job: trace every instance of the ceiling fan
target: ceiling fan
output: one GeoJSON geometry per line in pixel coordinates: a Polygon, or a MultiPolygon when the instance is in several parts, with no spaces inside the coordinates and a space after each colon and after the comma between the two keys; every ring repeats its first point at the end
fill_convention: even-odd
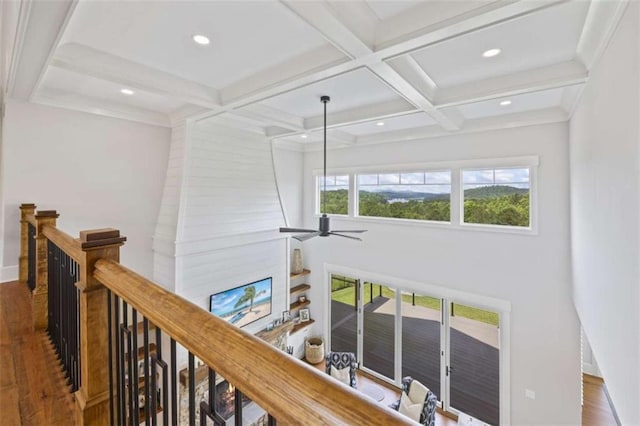
{"type": "Polygon", "coordinates": [[[319,226],[318,230],[297,228],[280,228],[280,232],[302,233],[302,235],[294,235],[292,237],[300,241],[304,241],[317,236],[326,237],[333,235],[361,241],[363,240],[360,238],[348,235],[344,235],[344,233],[363,233],[367,230],[348,230],[330,231],[330,219],[326,214],[326,182],[327,168],[326,164],[327,154],[327,117],[326,113],[327,109],[327,104],[330,100],[330,97],[325,95],[320,98],[321,101],[324,105],[324,181],[323,179],[324,186],[322,194],[322,215],[319,219],[319,226]]]}

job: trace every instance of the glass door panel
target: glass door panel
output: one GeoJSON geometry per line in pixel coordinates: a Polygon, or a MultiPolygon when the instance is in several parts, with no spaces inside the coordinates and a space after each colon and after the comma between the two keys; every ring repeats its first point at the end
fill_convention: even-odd
{"type": "Polygon", "coordinates": [[[463,412],[492,425],[499,425],[499,317],[498,313],[456,303],[451,303],[449,315],[450,371],[449,377],[450,395],[450,407],[463,412]]]}
{"type": "Polygon", "coordinates": [[[438,396],[438,400],[442,400],[441,393],[441,299],[431,297],[409,292],[402,291],[402,301],[401,305],[402,319],[402,377],[410,376],[422,383],[438,396]]]}
{"type": "Polygon", "coordinates": [[[339,275],[331,274],[331,351],[338,352],[351,352],[357,355],[357,323],[358,325],[357,296],[359,282],[357,279],[339,275]]]}
{"type": "Polygon", "coordinates": [[[362,361],[364,367],[392,380],[395,378],[395,332],[396,290],[380,284],[365,282],[363,286],[363,342],[362,361]]]}

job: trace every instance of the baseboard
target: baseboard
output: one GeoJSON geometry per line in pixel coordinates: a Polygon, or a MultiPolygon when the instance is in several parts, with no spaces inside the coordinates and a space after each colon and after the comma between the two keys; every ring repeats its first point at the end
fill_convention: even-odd
{"type": "Polygon", "coordinates": [[[17,264],[12,266],[0,267],[0,283],[8,282],[13,281],[17,281],[19,277],[19,268],[17,264]]]}

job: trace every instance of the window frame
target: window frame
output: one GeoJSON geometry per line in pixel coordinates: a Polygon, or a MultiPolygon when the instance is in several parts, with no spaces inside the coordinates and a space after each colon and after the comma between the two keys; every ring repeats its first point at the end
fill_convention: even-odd
{"type": "MultiPolygon", "coordinates": [[[[538,198],[537,194],[538,178],[539,156],[504,157],[415,163],[373,165],[335,168],[327,169],[327,175],[349,175],[349,202],[347,215],[335,214],[326,214],[340,220],[358,222],[365,222],[396,225],[456,230],[533,235],[538,235],[538,198]],[[361,174],[410,173],[418,170],[425,173],[451,171],[450,221],[434,221],[428,220],[363,216],[359,216],[359,202],[357,177],[361,174]],[[504,169],[506,168],[529,168],[529,188],[530,194],[529,207],[530,227],[524,227],[502,225],[464,223],[464,195],[462,171],[470,169],[504,169]]],[[[315,199],[314,217],[319,217],[320,192],[317,178],[322,177],[323,169],[316,169],[312,171],[315,199]]]]}
{"type": "MultiPolygon", "coordinates": [[[[330,173],[328,170],[327,177],[336,176],[347,176],[348,180],[347,191],[348,191],[347,214],[331,213],[325,213],[328,216],[335,217],[346,218],[350,216],[351,209],[352,187],[353,175],[349,173],[340,172],[334,173],[330,173]]],[[[321,213],[321,196],[320,179],[324,178],[323,173],[314,173],[313,179],[315,188],[314,215],[316,217],[320,217],[323,213],[321,213]]]]}

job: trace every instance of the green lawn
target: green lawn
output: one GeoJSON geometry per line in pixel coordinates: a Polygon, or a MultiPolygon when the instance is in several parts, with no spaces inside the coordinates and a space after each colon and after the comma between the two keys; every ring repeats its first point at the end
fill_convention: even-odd
{"type": "MultiPolygon", "coordinates": [[[[355,281],[344,277],[339,277],[333,276],[332,283],[332,300],[347,304],[355,307],[355,281]]],[[[453,311],[455,316],[463,317],[482,322],[496,326],[498,325],[499,317],[497,313],[492,312],[459,304],[453,304],[453,311]]],[[[380,295],[380,290],[382,296],[388,299],[395,299],[395,291],[388,287],[375,284],[364,283],[364,297],[363,301],[365,305],[371,300],[371,292],[372,286],[374,299],[380,295]]],[[[440,311],[440,299],[419,295],[415,295],[415,305],[424,307],[440,311]]],[[[402,294],[402,301],[411,304],[413,299],[411,294],[402,294]]]]}

